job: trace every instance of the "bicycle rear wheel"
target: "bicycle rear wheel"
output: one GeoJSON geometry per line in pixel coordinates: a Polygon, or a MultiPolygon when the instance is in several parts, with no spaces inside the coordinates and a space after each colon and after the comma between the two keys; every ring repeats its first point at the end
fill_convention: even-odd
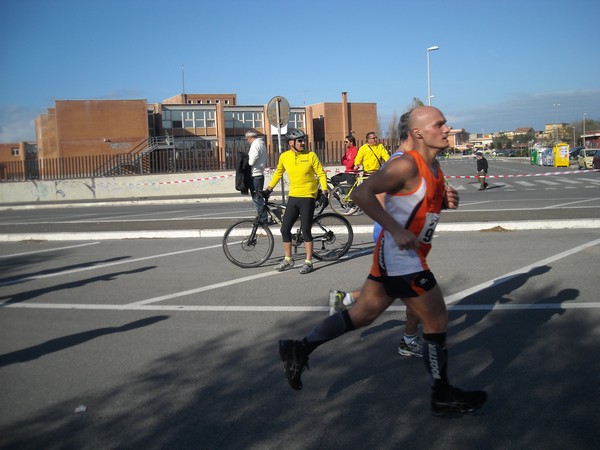
{"type": "Polygon", "coordinates": [[[351,215],[360,209],[356,205],[352,200],[348,194],[352,186],[343,184],[337,186],[330,191],[329,197],[329,201],[331,208],[335,213],[343,215],[351,215]]]}
{"type": "Polygon", "coordinates": [[[316,259],[327,261],[337,260],[349,250],[353,242],[353,230],[351,225],[346,218],[334,213],[324,213],[316,216],[313,220],[311,231],[313,238],[313,255],[316,259]]]}
{"type": "Polygon", "coordinates": [[[234,224],[227,229],[223,237],[222,244],[223,250],[225,255],[229,261],[238,266],[244,268],[258,267],[263,263],[271,256],[274,246],[274,239],[271,230],[264,224],[256,222],[256,219],[245,219],[234,224]]]}

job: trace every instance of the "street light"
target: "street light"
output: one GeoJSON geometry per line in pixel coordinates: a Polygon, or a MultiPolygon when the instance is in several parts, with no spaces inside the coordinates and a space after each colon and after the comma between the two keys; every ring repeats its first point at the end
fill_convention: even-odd
{"type": "Polygon", "coordinates": [[[555,137],[557,144],[558,142],[558,107],[560,107],[560,104],[558,103],[552,105],[556,108],[555,119],[555,137]]]}
{"type": "Polygon", "coordinates": [[[587,113],[584,113],[583,122],[583,127],[582,140],[582,144],[584,148],[585,146],[585,139],[584,134],[585,136],[586,117],[587,113]]]}
{"type": "Polygon", "coordinates": [[[428,88],[428,105],[431,106],[431,99],[432,97],[431,92],[430,71],[430,52],[438,50],[440,48],[437,46],[434,46],[427,48],[427,68],[428,88]]]}

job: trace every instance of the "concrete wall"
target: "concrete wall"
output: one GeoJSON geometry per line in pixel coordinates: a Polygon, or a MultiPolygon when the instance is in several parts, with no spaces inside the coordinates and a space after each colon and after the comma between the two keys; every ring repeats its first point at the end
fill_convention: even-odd
{"type": "MultiPolygon", "coordinates": [[[[177,196],[239,194],[235,189],[235,172],[206,172],[204,173],[174,174],[160,174],[148,176],[114,177],[105,177],[48,181],[38,181],[6,182],[0,183],[0,204],[23,203],[37,203],[61,201],[99,200],[118,199],[133,199],[170,196],[177,196]]],[[[329,177],[345,169],[340,166],[326,168],[329,177]]],[[[265,186],[271,181],[272,172],[265,174],[265,186]]],[[[276,191],[280,190],[279,183],[276,191]]]]}

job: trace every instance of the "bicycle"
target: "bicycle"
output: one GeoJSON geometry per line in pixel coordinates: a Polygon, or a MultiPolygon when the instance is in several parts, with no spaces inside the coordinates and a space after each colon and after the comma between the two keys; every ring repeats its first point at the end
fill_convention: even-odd
{"type": "MultiPolygon", "coordinates": [[[[225,232],[222,242],[223,251],[228,260],[239,267],[246,268],[258,267],[270,258],[274,248],[274,236],[268,225],[280,224],[286,206],[270,202],[263,196],[265,200],[263,207],[254,219],[243,219],[230,226],[225,232]],[[267,223],[260,220],[265,214],[268,218],[267,223]]],[[[311,231],[313,238],[313,255],[317,260],[328,261],[334,261],[346,254],[353,242],[353,233],[352,226],[346,218],[334,213],[322,213],[328,205],[327,197],[320,195],[319,210],[314,216],[311,231]]],[[[296,254],[298,247],[305,242],[298,220],[292,230],[292,245],[296,254]]]]}
{"type": "Polygon", "coordinates": [[[354,183],[351,185],[347,183],[340,183],[330,190],[329,197],[330,205],[332,210],[337,213],[345,216],[348,215],[353,215],[362,213],[362,211],[354,202],[351,197],[353,190],[367,178],[368,178],[369,174],[361,171],[357,173],[354,183]]]}

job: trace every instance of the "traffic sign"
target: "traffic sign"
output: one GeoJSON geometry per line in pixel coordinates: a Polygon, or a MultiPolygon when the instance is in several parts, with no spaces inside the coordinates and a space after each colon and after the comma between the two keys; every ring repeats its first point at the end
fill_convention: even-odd
{"type": "Polygon", "coordinates": [[[269,102],[267,106],[267,116],[272,125],[277,125],[282,126],[288,123],[290,115],[290,106],[288,101],[284,97],[280,96],[274,96],[269,102]]]}

